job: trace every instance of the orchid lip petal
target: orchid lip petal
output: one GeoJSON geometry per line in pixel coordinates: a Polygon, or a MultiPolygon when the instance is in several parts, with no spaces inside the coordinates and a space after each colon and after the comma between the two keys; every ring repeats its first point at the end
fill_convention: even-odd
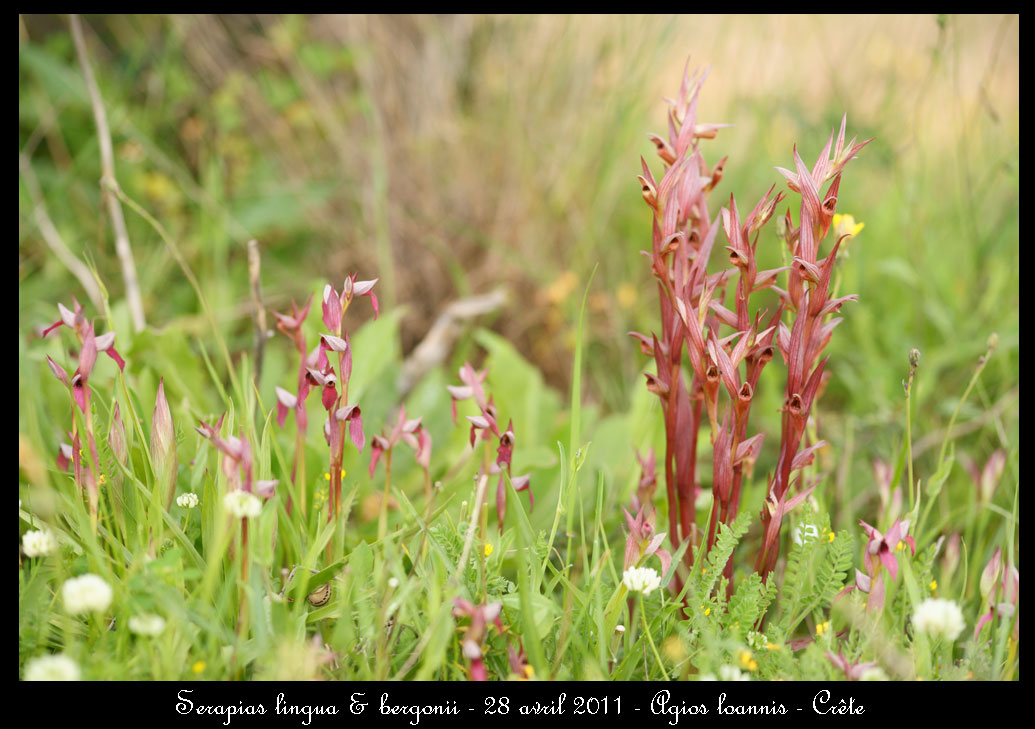
{"type": "Polygon", "coordinates": [[[892,579],[896,578],[898,566],[897,561],[893,553],[889,551],[883,551],[880,555],[881,562],[891,575],[892,579]]]}
{"type": "Polygon", "coordinates": [[[489,427],[489,421],[485,417],[479,416],[465,416],[476,428],[484,429],[489,427]]]}

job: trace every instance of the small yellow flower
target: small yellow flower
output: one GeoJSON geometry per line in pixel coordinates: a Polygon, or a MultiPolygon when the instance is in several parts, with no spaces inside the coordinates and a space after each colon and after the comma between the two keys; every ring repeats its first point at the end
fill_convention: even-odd
{"type": "Polygon", "coordinates": [[[524,671],[526,678],[530,679],[534,677],[535,672],[533,666],[529,664],[524,666],[524,671]]]}
{"type": "Polygon", "coordinates": [[[206,667],[205,661],[198,661],[192,665],[192,669],[195,674],[201,673],[206,667]]]}
{"type": "Polygon", "coordinates": [[[486,557],[490,556],[492,554],[493,550],[493,545],[490,543],[486,543],[484,546],[484,552],[486,557]]]}
{"type": "Polygon", "coordinates": [[[904,543],[900,540],[896,545],[895,549],[896,551],[900,551],[903,549],[904,543]]]}
{"type": "Polygon", "coordinates": [[[853,215],[848,215],[834,214],[832,223],[835,231],[835,236],[840,237],[844,235],[855,236],[865,227],[865,223],[856,223],[853,215]]]}
{"type": "Polygon", "coordinates": [[[828,542],[832,543],[835,539],[836,537],[835,532],[831,531],[828,536],[828,542]]]}
{"type": "Polygon", "coordinates": [[[329,482],[330,480],[330,476],[329,472],[325,472],[324,476],[325,480],[329,482]]]}
{"type": "Polygon", "coordinates": [[[938,584],[936,580],[932,580],[929,586],[932,592],[936,591],[938,587],[938,584]]]}
{"type": "Polygon", "coordinates": [[[704,613],[702,613],[706,616],[710,615],[710,607],[704,609],[704,613]]]}
{"type": "Polygon", "coordinates": [[[105,474],[100,474],[99,479],[99,483],[102,485],[106,483],[106,478],[105,474]]]}
{"type": "Polygon", "coordinates": [[[824,622],[820,623],[816,626],[816,632],[817,636],[821,636],[825,632],[829,631],[831,625],[829,620],[824,622]]]}
{"type": "Polygon", "coordinates": [[[769,651],[776,651],[781,650],[781,646],[772,642],[767,642],[766,647],[769,651]]]}

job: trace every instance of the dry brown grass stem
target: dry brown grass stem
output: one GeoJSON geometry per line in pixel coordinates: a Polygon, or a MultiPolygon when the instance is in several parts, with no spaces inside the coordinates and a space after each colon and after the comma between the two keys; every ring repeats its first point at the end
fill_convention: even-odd
{"type": "Polygon", "coordinates": [[[85,80],[97,129],[102,165],[102,193],[106,201],[114,232],[116,252],[120,261],[126,292],[127,300],[135,332],[143,330],[146,326],[137,274],[122,209],[117,196],[106,190],[103,184],[104,178],[116,182],[113,150],[109,126],[103,102],[89,63],[79,15],[71,14],[69,18],[78,58],[85,80]]]}
{"type": "Polygon", "coordinates": [[[103,311],[103,297],[99,287],[87,266],[75,256],[65,243],[50,216],[38,180],[27,156],[28,152],[24,152],[19,155],[19,168],[25,182],[26,188],[33,203],[33,214],[37,225],[45,242],[58,259],[76,278],[97,310],[103,311]]]}

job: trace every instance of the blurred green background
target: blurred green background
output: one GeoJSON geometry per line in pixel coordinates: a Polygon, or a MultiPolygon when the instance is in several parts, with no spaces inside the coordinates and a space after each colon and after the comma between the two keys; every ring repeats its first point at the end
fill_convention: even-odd
{"type": "MultiPolygon", "coordinates": [[[[642,250],[650,246],[650,215],[638,191],[639,156],[661,171],[647,132],[665,133],[665,96],[675,95],[684,63],[712,67],[700,98],[700,119],[734,124],[701,147],[709,164],[729,154],[725,177],[713,196],[714,216],[733,192],[743,212],[781,178],[773,166],[792,167],[795,143],[809,166],[845,112],[850,136],[875,139],[846,170],[837,209],[866,224],[842,265],[842,293],[859,293],[830,344],[832,379],[817,410],[820,436],[832,442],[823,465],[837,482],[836,516],[872,514],[872,458],[895,460],[905,427],[902,382],[910,348],[921,350],[913,432],[921,479],[991,332],[999,333],[999,347],[960,417],[960,448],[981,464],[994,448],[1018,449],[1019,335],[1019,20],[1017,16],[519,17],[481,16],[87,16],[83,18],[87,48],[108,113],[120,186],[167,227],[199,278],[234,352],[250,352],[252,331],[245,243],[260,241],[266,304],[279,312],[353,271],[378,282],[385,322],[365,333],[384,350],[364,366],[368,432],[376,432],[395,399],[393,375],[449,301],[507,285],[510,303],[461,339],[444,372],[436,370],[412,396],[410,412],[428,415],[439,443],[450,427],[442,384],[455,382],[455,365],[488,352],[502,413],[513,412],[520,440],[515,467],[553,464],[564,418],[561,395],[570,385],[577,307],[593,266],[584,339],[584,432],[592,463],[625,485],[612,499],[624,503],[638,471],[632,449],[660,443],[661,414],[642,386],[646,359],[625,332],[658,329],[656,292],[642,250]]],[[[56,319],[55,304],[88,297],[41,235],[36,211],[41,202],[71,252],[95,266],[111,295],[117,342],[138,378],[165,374],[171,402],[203,416],[218,408],[193,340],[209,337],[196,296],[154,229],[128,208],[125,213],[150,329],[133,339],[112,232],[102,201],[97,133],[66,16],[21,16],[19,20],[19,150],[31,172],[19,174],[19,323],[23,404],[39,386],[54,403],[55,425],[20,424],[56,449],[65,397],[45,373],[37,328],[56,319]]],[[[758,470],[774,459],[784,370],[770,367],[752,426],[770,433],[758,470]]],[[[274,384],[291,385],[297,364],[289,342],[279,335],[269,343],[260,394],[271,408],[274,384]]],[[[769,226],[759,246],[764,263],[779,265],[778,240],[769,226]]],[[[961,468],[953,473],[949,494],[971,487],[961,468]]]]}

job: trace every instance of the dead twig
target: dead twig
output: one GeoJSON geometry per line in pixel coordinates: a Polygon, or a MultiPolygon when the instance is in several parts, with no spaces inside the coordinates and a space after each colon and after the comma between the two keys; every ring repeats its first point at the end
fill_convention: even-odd
{"type": "Polygon", "coordinates": [[[462,322],[496,311],[504,305],[507,299],[506,290],[499,288],[486,295],[470,297],[453,302],[446,307],[438,317],[427,334],[420,343],[405,360],[397,384],[401,397],[405,397],[427,372],[444,361],[448,356],[453,345],[462,332],[462,322]]]}

